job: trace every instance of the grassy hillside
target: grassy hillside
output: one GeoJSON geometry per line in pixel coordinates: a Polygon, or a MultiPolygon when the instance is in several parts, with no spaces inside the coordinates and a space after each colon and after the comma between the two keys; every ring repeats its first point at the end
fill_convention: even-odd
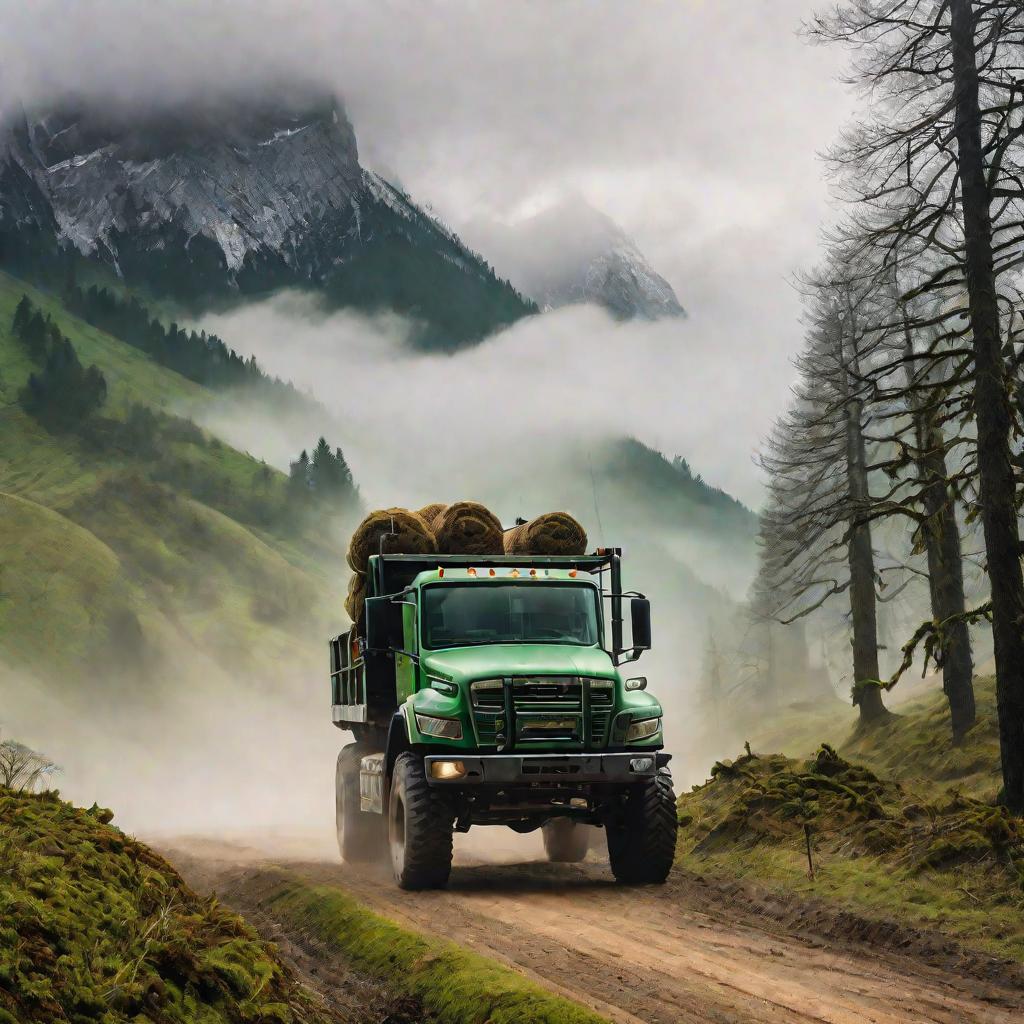
{"type": "Polygon", "coordinates": [[[941,691],[902,707],[898,716],[869,733],[848,738],[838,751],[824,745],[812,757],[764,753],[765,747],[713,767],[711,780],[679,798],[680,836],[679,861],[691,870],[718,878],[753,880],[775,891],[809,896],[874,919],[899,919],[902,924],[935,927],[969,946],[1024,962],[1024,823],[993,803],[1000,780],[992,679],[976,680],[979,720],[960,747],[952,747],[948,711],[941,691]],[[812,877],[807,851],[811,844],[812,877]]]}
{"type": "Polygon", "coordinates": [[[41,652],[54,652],[62,662],[74,663],[87,653],[90,634],[123,614],[129,614],[137,599],[131,588],[119,587],[121,564],[116,554],[93,534],[63,516],[32,501],[9,494],[0,494],[0,599],[3,609],[3,638],[6,658],[18,664],[34,663],[41,652]],[[49,607],[61,608],[61,616],[46,614],[49,607]]]}
{"type": "Polygon", "coordinates": [[[255,931],[212,899],[199,898],[161,857],[109,824],[111,813],[98,808],[83,811],[60,800],[56,794],[19,794],[0,786],[0,1024],[45,1024],[74,1021],[151,1021],[214,1024],[325,1024],[336,1019],[309,996],[255,931]]]}
{"type": "Polygon", "coordinates": [[[336,546],[283,516],[286,477],[196,428],[186,417],[214,400],[212,393],[152,361],[148,356],[70,315],[57,299],[0,273],[0,593],[0,662],[67,684],[81,680],[70,668],[150,669],[158,665],[169,676],[187,660],[216,667],[228,674],[272,679],[275,658],[308,661],[327,628],[324,617],[338,596],[341,556],[336,546]],[[51,431],[21,409],[17,398],[34,367],[23,344],[10,331],[14,310],[23,293],[69,337],[83,365],[96,364],[107,379],[108,399],[88,431],[51,431]],[[124,444],[140,418],[148,433],[148,445],[124,444]]]}

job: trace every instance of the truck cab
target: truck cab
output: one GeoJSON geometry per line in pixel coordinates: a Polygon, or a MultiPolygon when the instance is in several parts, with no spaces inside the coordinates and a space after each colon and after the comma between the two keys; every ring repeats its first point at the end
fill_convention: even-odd
{"type": "Polygon", "coordinates": [[[346,861],[377,859],[387,845],[398,884],[409,889],[442,886],[450,873],[453,832],[484,825],[504,825],[522,833],[541,828],[550,860],[582,860],[595,826],[605,829],[613,873],[622,882],[663,882],[673,860],[676,829],[675,804],[663,746],[662,707],[646,689],[646,679],[624,669],[650,647],[650,609],[642,594],[622,594],[619,549],[603,549],[590,556],[521,556],[378,555],[370,557],[364,623],[331,641],[332,718],[337,727],[352,731],[356,740],[340,752],[335,780],[339,846],[346,861]],[[630,603],[631,638],[623,645],[623,605],[630,603]]]}

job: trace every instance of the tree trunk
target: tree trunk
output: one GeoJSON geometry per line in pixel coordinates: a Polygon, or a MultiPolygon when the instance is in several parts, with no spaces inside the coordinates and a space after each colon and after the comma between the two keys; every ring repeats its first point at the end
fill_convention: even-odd
{"type": "Polygon", "coordinates": [[[949,704],[954,742],[959,742],[976,721],[976,710],[973,686],[973,664],[968,623],[962,618],[965,608],[961,544],[953,502],[945,482],[947,472],[942,438],[926,434],[923,440],[925,453],[918,462],[923,481],[927,481],[924,500],[928,522],[924,525],[933,618],[940,622],[959,617],[943,634],[943,688],[949,704]]]}
{"type": "Polygon", "coordinates": [[[974,18],[971,0],[951,0],[951,50],[953,59],[959,175],[965,235],[965,265],[975,365],[974,408],[977,424],[977,451],[982,517],[991,590],[997,705],[1005,802],[1015,812],[1024,812],[1024,589],[1010,445],[1011,415],[1000,343],[1000,326],[993,259],[990,199],[982,150],[974,18]]]}
{"type": "Polygon", "coordinates": [[[874,561],[870,527],[868,522],[857,522],[867,505],[868,487],[866,453],[861,423],[862,402],[856,398],[849,400],[846,410],[847,480],[852,513],[848,550],[850,577],[850,596],[853,632],[854,702],[859,708],[859,718],[862,725],[874,722],[887,714],[877,682],[879,677],[874,561]]]}
{"type": "Polygon", "coordinates": [[[927,555],[932,616],[939,623],[957,618],[944,632],[942,652],[943,688],[949,705],[954,743],[958,743],[976,721],[976,711],[969,627],[962,617],[965,609],[961,540],[952,496],[949,489],[945,437],[913,390],[914,384],[909,368],[914,350],[905,324],[908,388],[908,402],[913,415],[917,448],[917,467],[927,521],[922,526],[927,555]]]}

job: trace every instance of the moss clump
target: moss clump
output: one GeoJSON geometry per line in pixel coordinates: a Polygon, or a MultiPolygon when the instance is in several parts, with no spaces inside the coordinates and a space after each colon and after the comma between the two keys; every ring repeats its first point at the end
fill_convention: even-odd
{"type": "Polygon", "coordinates": [[[102,808],[78,809],[51,794],[22,794],[0,787],[0,1024],[135,1021],[155,1024],[273,1022],[280,1024],[323,1024],[332,1019],[307,997],[273,952],[247,924],[213,900],[197,897],[162,857],[110,825],[111,811],[102,808]]]}
{"type": "Polygon", "coordinates": [[[697,851],[708,852],[739,842],[750,845],[767,838],[783,841],[788,837],[802,835],[805,824],[817,831],[859,833],[860,847],[878,847],[879,829],[873,824],[888,817],[884,803],[896,793],[896,785],[883,783],[870,770],[847,763],[829,745],[823,745],[811,760],[802,764],[777,754],[762,758],[748,753],[734,762],[718,762],[712,769],[712,780],[705,786],[694,789],[695,799],[682,798],[681,806],[686,803],[692,831],[695,817],[688,804],[701,802],[710,786],[715,790],[711,803],[720,806],[714,817],[706,813],[700,815],[701,826],[697,826],[697,851]]]}
{"type": "Polygon", "coordinates": [[[905,789],[896,782],[882,780],[868,768],[848,762],[826,743],[805,763],[774,755],[763,757],[747,754],[733,762],[716,762],[711,781],[680,799],[680,822],[685,821],[696,852],[711,852],[739,842],[750,846],[765,839],[784,843],[804,836],[805,824],[823,845],[851,858],[870,853],[919,867],[935,867],[967,857],[986,859],[995,864],[1013,864],[1024,857],[1024,823],[1002,809],[952,791],[936,804],[908,802],[905,789]]]}

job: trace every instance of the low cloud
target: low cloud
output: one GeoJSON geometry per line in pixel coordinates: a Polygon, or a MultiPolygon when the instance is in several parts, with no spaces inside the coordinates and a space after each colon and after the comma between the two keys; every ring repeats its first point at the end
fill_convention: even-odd
{"type": "Polygon", "coordinates": [[[777,409],[787,399],[788,361],[799,346],[799,303],[786,278],[818,258],[818,226],[828,212],[818,153],[831,143],[852,104],[836,78],[845,58],[834,50],[807,46],[796,31],[822,0],[775,0],[771,5],[684,0],[674,3],[626,4],[612,0],[433,3],[410,0],[373,4],[352,0],[241,0],[229,4],[190,0],[139,3],[128,0],[0,0],[0,104],[96,96],[113,105],[167,104],[222,91],[245,97],[279,89],[284,81],[312,82],[341,94],[356,128],[363,161],[395,177],[453,227],[486,240],[488,222],[513,223],[569,195],[580,195],[619,224],[672,286],[695,321],[685,374],[709,379],[697,363],[708,361],[737,417],[766,403],[777,409]]]}
{"type": "MultiPolygon", "coordinates": [[[[408,325],[396,317],[370,318],[346,312],[324,315],[311,297],[291,293],[227,313],[206,316],[198,324],[244,354],[253,354],[267,370],[293,380],[323,402],[339,435],[330,439],[344,448],[370,505],[411,504],[437,499],[439,489],[488,487],[539,462],[559,442],[632,436],[670,456],[682,453],[709,481],[755,507],[760,501],[760,484],[751,454],[774,414],[777,394],[764,387],[759,399],[746,393],[750,383],[722,340],[722,328],[700,320],[620,324],[595,307],[573,307],[526,319],[472,348],[450,355],[411,352],[407,345],[408,325]]],[[[230,440],[282,466],[310,441],[311,422],[303,421],[299,437],[292,422],[276,417],[244,417],[236,406],[226,406],[207,421],[230,440]]]]}

